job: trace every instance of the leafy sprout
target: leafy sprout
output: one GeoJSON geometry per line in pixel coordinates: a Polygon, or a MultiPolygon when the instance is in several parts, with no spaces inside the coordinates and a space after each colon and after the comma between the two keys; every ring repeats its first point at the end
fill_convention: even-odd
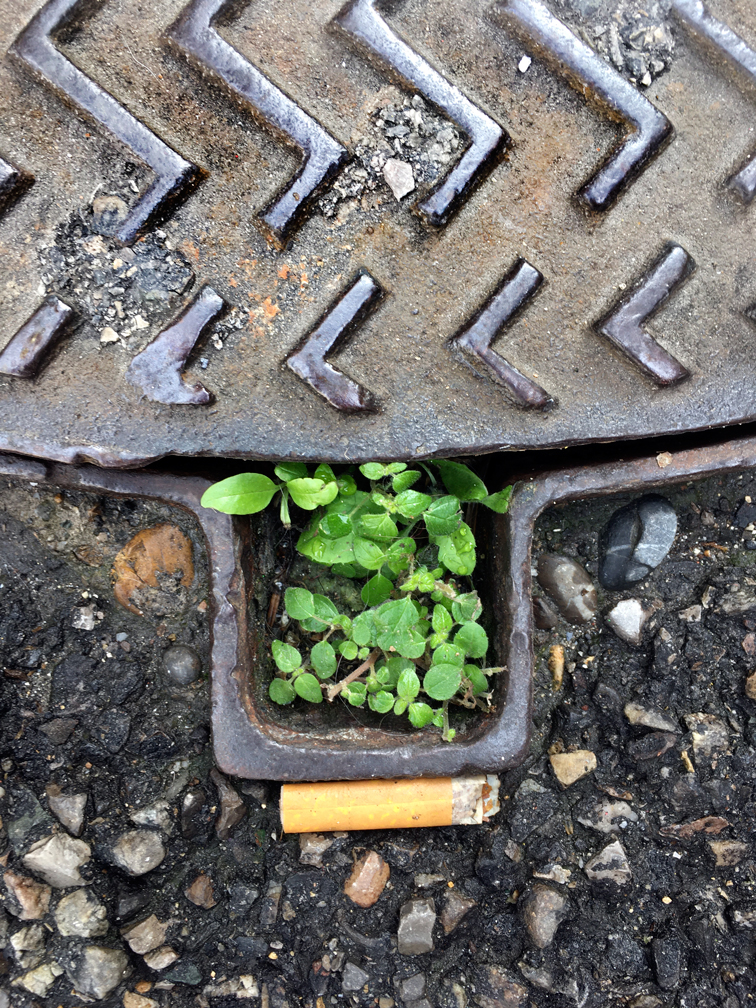
{"type": "Polygon", "coordinates": [[[269,686],[270,700],[285,706],[300,698],[312,703],[332,702],[339,696],[352,707],[366,707],[378,714],[405,715],[416,729],[434,725],[448,742],[456,736],[449,720],[449,705],[491,710],[490,676],[500,669],[484,667],[490,641],[480,622],[482,607],[478,594],[459,583],[473,573],[476,563],[476,540],[462,510],[465,503],[479,503],[501,514],[508,510],[511,486],[490,495],[483,481],[463,463],[441,459],[412,469],[404,463],[366,463],[358,468],[368,487],[362,490],[351,473],[336,475],[329,465],[319,464],[312,473],[301,462],[282,462],[274,467],[275,480],[259,473],[244,473],[215,483],[202,497],[201,505],[231,514],[253,514],[264,510],[278,494],[281,523],[291,527],[290,502],[312,514],[296,544],[299,553],[342,577],[362,581],[360,597],[365,608],[353,616],[341,612],[331,599],[302,587],[288,587],[284,594],[285,610],[311,644],[302,650],[276,639],[270,645],[276,673],[269,686]]]}

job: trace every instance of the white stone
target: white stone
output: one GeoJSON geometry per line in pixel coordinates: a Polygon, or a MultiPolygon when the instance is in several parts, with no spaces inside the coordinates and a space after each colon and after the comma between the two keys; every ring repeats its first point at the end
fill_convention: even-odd
{"type": "Polygon", "coordinates": [[[66,973],[77,992],[99,1000],[106,998],[118,985],[130,970],[128,957],[123,950],[97,946],[86,946],[80,953],[72,966],[66,968],[66,973]]]}
{"type": "Polygon", "coordinates": [[[63,897],[58,904],[54,912],[55,922],[59,932],[64,936],[93,937],[105,934],[108,929],[105,907],[90,890],[81,888],[63,897]]]}
{"type": "Polygon", "coordinates": [[[607,880],[612,881],[619,885],[623,885],[631,881],[632,874],[626,854],[619,840],[615,840],[596,855],[586,864],[584,869],[587,876],[593,880],[607,880]]]}
{"type": "Polygon", "coordinates": [[[638,816],[631,806],[624,801],[604,802],[595,805],[589,814],[577,815],[576,818],[579,823],[602,833],[618,832],[622,827],[622,822],[638,822],[638,816]]]}
{"type": "Polygon", "coordinates": [[[702,605],[694,605],[678,612],[678,617],[684,621],[692,623],[701,622],[702,614],[702,605]]]}
{"type": "Polygon", "coordinates": [[[45,963],[30,971],[13,981],[13,985],[23,987],[33,994],[44,997],[57,978],[64,972],[57,962],[45,963]]]}
{"type": "Polygon", "coordinates": [[[587,750],[578,750],[573,752],[552,754],[550,760],[554,773],[557,778],[564,787],[568,786],[595,770],[597,765],[596,755],[591,751],[587,750]]]}
{"type": "Polygon", "coordinates": [[[726,724],[719,718],[713,715],[702,713],[693,713],[684,716],[685,723],[691,731],[694,755],[697,761],[711,757],[716,754],[725,752],[729,745],[729,734],[726,724]]]}
{"type": "Polygon", "coordinates": [[[93,630],[96,624],[96,619],[93,606],[86,606],[75,609],[72,621],[72,626],[77,629],[88,630],[93,630]]]}
{"type": "Polygon", "coordinates": [[[416,187],[412,167],[406,162],[391,157],[386,162],[383,168],[384,178],[398,202],[416,187]]]}
{"type": "Polygon", "coordinates": [[[630,723],[664,731],[673,732],[679,732],[679,725],[671,719],[656,711],[645,708],[638,704],[630,702],[624,706],[624,712],[630,723]]]}
{"type": "Polygon", "coordinates": [[[518,68],[519,72],[524,73],[528,70],[532,63],[532,58],[524,54],[518,64],[518,68]]]}
{"type": "Polygon", "coordinates": [[[151,969],[157,971],[163,970],[177,961],[179,957],[175,951],[169,946],[163,946],[143,956],[144,962],[151,969]]]}
{"type": "Polygon", "coordinates": [[[159,828],[169,836],[173,834],[174,824],[170,812],[169,802],[164,799],[160,799],[152,805],[137,810],[130,815],[131,821],[138,825],[149,826],[155,826],[159,828]]]}
{"type": "Polygon", "coordinates": [[[100,340],[101,343],[109,343],[116,342],[120,339],[119,334],[111,327],[107,326],[101,331],[100,340]]]}
{"type": "Polygon", "coordinates": [[[54,888],[64,888],[72,886],[81,886],[87,884],[80,874],[78,869],[90,860],[91,850],[88,844],[65,833],[60,832],[37,841],[23,858],[24,865],[42,878],[54,888]]]}
{"type": "Polygon", "coordinates": [[[145,830],[134,830],[123,834],[119,837],[113,849],[113,856],[117,865],[133,876],[139,876],[152,870],[160,864],[165,856],[165,848],[160,838],[156,833],[145,830]]]}
{"type": "Polygon", "coordinates": [[[59,785],[48,785],[46,790],[49,807],[53,813],[71,834],[78,837],[82,831],[84,819],[84,811],[87,800],[87,793],[69,795],[62,794],[59,785]]]}
{"type": "Polygon", "coordinates": [[[634,645],[640,645],[644,626],[651,614],[650,610],[645,609],[639,600],[631,599],[618,602],[611,611],[607,614],[606,619],[618,637],[634,645]]]}
{"type": "Polygon", "coordinates": [[[142,922],[128,927],[121,932],[131,949],[138,954],[146,954],[163,945],[168,927],[168,923],[163,923],[153,914],[142,922]]]}

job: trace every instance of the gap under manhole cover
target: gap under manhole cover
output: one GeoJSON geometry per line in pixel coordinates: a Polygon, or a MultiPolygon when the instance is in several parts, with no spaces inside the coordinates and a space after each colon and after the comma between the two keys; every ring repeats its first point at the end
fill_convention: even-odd
{"type": "Polygon", "coordinates": [[[744,89],[756,76],[756,13],[747,0],[673,0],[637,8],[622,0],[430,4],[423,0],[310,4],[165,0],[146,9],[133,0],[111,0],[95,9],[72,0],[0,0],[0,248],[4,257],[0,312],[0,446],[27,454],[126,466],[173,453],[348,460],[478,452],[634,437],[738,422],[756,417],[756,333],[748,312],[756,300],[752,262],[755,174],[752,96],[744,89]]]}

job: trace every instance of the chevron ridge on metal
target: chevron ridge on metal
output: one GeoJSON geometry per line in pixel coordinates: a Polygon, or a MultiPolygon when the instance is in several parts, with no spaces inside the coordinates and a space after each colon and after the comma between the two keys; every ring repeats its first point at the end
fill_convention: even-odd
{"type": "Polygon", "coordinates": [[[443,226],[462,205],[473,188],[495,165],[498,155],[506,149],[510,139],[506,131],[436,70],[391,29],[376,9],[376,0],[353,0],[335,17],[334,24],[363,47],[383,65],[387,66],[431,103],[445,112],[469,137],[470,143],[461,158],[429,194],[419,201],[416,208],[421,217],[432,226],[443,226]]]}
{"type": "Polygon", "coordinates": [[[75,318],[74,309],[54,295],[49,295],[32,315],[14,334],[0,353],[0,374],[22,378],[32,378],[42,367],[50,351],[70,327],[75,318]]]}
{"type": "Polygon", "coordinates": [[[325,357],[342,346],[349,333],[354,330],[377,305],[384,295],[383,290],[367,271],[362,271],[340,297],[330,307],[315,327],[286,359],[286,366],[336,409],[346,413],[372,412],[378,407],[373,394],[327,361],[325,357]]]}
{"type": "Polygon", "coordinates": [[[34,182],[33,176],[1,158],[0,159],[0,214],[4,213],[34,182]]]}
{"type": "Polygon", "coordinates": [[[601,320],[596,325],[596,330],[612,341],[620,350],[645,371],[656,384],[663,386],[675,384],[689,376],[689,371],[640,327],[658,311],[674,291],[688,278],[695,268],[695,261],[680,245],[669,243],[632,291],[601,320]]]}
{"type": "Polygon", "coordinates": [[[212,394],[200,383],[192,384],[185,379],[182,373],[189,355],[206,326],[227,308],[225,301],[210,285],[205,285],[171,325],[162,330],[148,346],[133,358],[124,374],[128,382],[140,388],[147,399],[164,404],[205,405],[213,400],[212,394]]]}
{"type": "Polygon", "coordinates": [[[77,67],[53,44],[52,37],[54,33],[72,22],[87,9],[85,0],[49,0],[22,31],[9,51],[45,83],[111,133],[137,157],[151,168],[157,177],[132,207],[115,236],[122,244],[130,244],[148,227],[166,216],[174,205],[187,197],[201,178],[200,169],[182,157],[77,67]]]}
{"type": "Polygon", "coordinates": [[[167,36],[202,72],[208,68],[216,74],[234,97],[252,108],[254,115],[279,133],[303,155],[303,163],[293,179],[273,201],[260,216],[260,220],[274,241],[282,247],[305,218],[314,201],[348,158],[348,151],[315,120],[273,83],[253,64],[220,36],[213,24],[217,17],[232,5],[235,0],[192,0],[166,32],[167,36]]]}
{"type": "Polygon", "coordinates": [[[529,301],[534,297],[544,280],[543,275],[523,258],[519,258],[503,279],[495,292],[476,314],[450,342],[450,347],[463,353],[473,364],[483,363],[495,381],[504,386],[518,404],[526,408],[543,409],[553,403],[552,397],[536,383],[524,375],[490,346],[505,325],[510,324],[529,301]]]}
{"type": "Polygon", "coordinates": [[[624,188],[634,180],[672,137],[673,127],[669,119],[612,67],[580,39],[539,0],[507,0],[500,9],[511,15],[526,32],[541,54],[561,71],[574,89],[603,108],[607,107],[619,115],[630,128],[629,132],[577,194],[578,200],[591,210],[604,211],[610,207],[624,188]]]}
{"type": "MultiPolygon", "coordinates": [[[[718,49],[735,68],[749,77],[752,84],[756,84],[756,52],[738,35],[728,26],[713,17],[701,0],[672,0],[671,8],[693,34],[703,38],[718,49]]],[[[753,154],[740,170],[727,179],[726,186],[738,194],[745,204],[750,203],[756,194],[756,154],[753,154]]]]}

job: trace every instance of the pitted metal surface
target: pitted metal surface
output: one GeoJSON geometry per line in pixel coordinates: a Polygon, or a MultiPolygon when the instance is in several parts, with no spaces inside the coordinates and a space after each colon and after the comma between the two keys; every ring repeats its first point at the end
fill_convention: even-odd
{"type": "MultiPolygon", "coordinates": [[[[0,448],[62,460],[128,467],[169,454],[350,460],[475,452],[635,437],[735,423],[756,417],[753,246],[753,80],[756,10],[745,0],[674,0],[659,35],[674,55],[637,79],[605,58],[599,40],[619,37],[609,2],[588,19],[569,14],[578,5],[507,0],[497,5],[362,2],[248,3],[161,0],[146,11],[133,0],[89,4],[0,0],[0,256],[0,354],[52,296],[76,319],[34,350],[34,367],[0,376],[0,448]],[[371,280],[369,310],[335,318],[364,276],[371,280]],[[415,184],[400,200],[392,192],[397,165],[415,184]]],[[[644,20],[632,42],[642,51],[644,20]]]]}

